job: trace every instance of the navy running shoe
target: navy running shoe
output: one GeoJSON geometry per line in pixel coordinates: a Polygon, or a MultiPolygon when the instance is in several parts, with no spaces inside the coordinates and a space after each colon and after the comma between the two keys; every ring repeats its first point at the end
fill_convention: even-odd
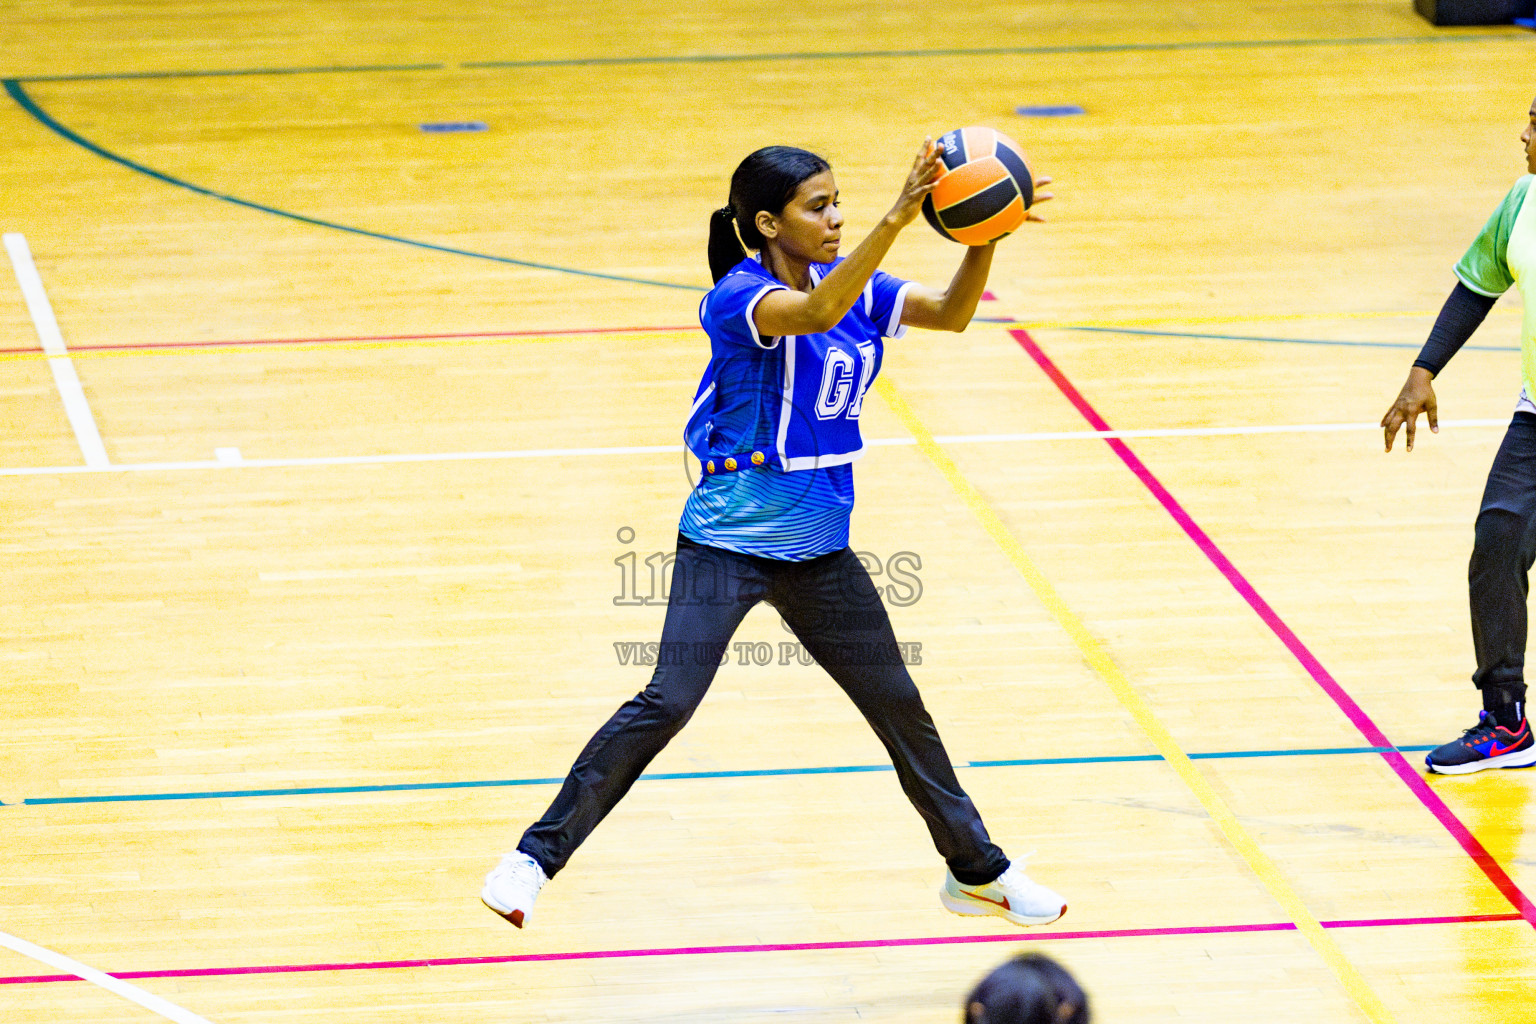
{"type": "Polygon", "coordinates": [[[1425,762],[1429,772],[1443,774],[1467,774],[1491,768],[1518,768],[1536,764],[1536,740],[1527,721],[1523,719],[1516,731],[1500,726],[1487,711],[1480,711],[1478,724],[1464,732],[1460,738],[1440,746],[1427,755],[1425,762]]]}

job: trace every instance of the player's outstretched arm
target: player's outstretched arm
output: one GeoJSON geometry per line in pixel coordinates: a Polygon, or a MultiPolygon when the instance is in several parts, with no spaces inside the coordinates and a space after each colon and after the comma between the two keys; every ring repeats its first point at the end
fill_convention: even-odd
{"type": "Polygon", "coordinates": [[[995,242],[984,245],[968,247],[959,267],[947,290],[943,291],[915,283],[907,290],[900,320],[902,324],[932,330],[961,332],[969,325],[987,282],[996,246],[995,242]]]}
{"type": "Polygon", "coordinates": [[[1497,296],[1475,292],[1459,279],[1443,306],[1404,386],[1380,423],[1385,432],[1385,450],[1390,452],[1397,430],[1406,425],[1406,449],[1411,452],[1414,443],[1416,419],[1420,413],[1426,413],[1432,432],[1438,432],[1436,399],[1431,382],[1479,327],[1497,300],[1497,296]]]}
{"type": "MultiPolygon", "coordinates": [[[[996,244],[968,247],[955,276],[945,291],[915,284],[907,290],[901,317],[902,324],[926,329],[959,332],[964,331],[973,318],[976,307],[985,289],[996,244]]],[[[1036,210],[1038,205],[1053,198],[1053,194],[1037,192],[1027,216],[1027,220],[1042,221],[1036,210]]],[[[1036,181],[1037,188],[1049,185],[1052,179],[1043,176],[1036,181]]]]}
{"type": "Polygon", "coordinates": [[[1406,427],[1406,451],[1412,451],[1414,444],[1417,418],[1421,413],[1426,415],[1431,431],[1438,432],[1437,403],[1431,382],[1433,377],[1428,370],[1416,365],[1410,370],[1407,380],[1381,422],[1384,431],[1385,451],[1390,452],[1399,428],[1406,427]]]}
{"type": "Polygon", "coordinates": [[[895,204],[853,252],[833,269],[809,293],[792,290],[776,290],[765,295],[754,308],[753,320],[763,336],[799,335],[824,332],[836,325],[860,297],[866,284],[885,257],[898,234],[919,215],[923,200],[936,186],[941,170],[939,150],[930,139],[925,139],[895,204]]]}

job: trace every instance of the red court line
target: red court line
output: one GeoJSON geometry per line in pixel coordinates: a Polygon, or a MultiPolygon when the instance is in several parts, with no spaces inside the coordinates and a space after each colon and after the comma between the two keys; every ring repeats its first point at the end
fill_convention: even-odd
{"type": "MultiPolygon", "coordinates": [[[[88,345],[69,345],[70,352],[101,351],[134,351],[168,349],[189,349],[380,342],[397,341],[572,336],[603,334],[617,334],[698,330],[697,325],[681,326],[637,326],[472,332],[264,339],[245,339],[88,345]]],[[[37,345],[0,349],[0,355],[42,353],[37,345]]]]}
{"type": "MultiPolygon", "coordinates": [[[[538,953],[482,957],[425,958],[404,960],[252,966],[112,972],[112,976],[121,980],[166,979],[225,976],[375,970],[625,958],[843,950],[888,947],[910,947],[961,944],[1181,936],[1296,931],[1292,922],[1081,931],[1070,931],[792,943],[724,945],[538,953]]],[[[1518,913],[1434,917],[1369,919],[1320,923],[1329,928],[1358,928],[1519,921],[1518,913]]],[[[0,985],[69,982],[82,980],[71,974],[0,977],[0,985]]]]}
{"type": "MultiPolygon", "coordinates": [[[[1281,641],[1372,746],[1391,748],[1395,746],[1351,697],[1124,441],[1118,438],[1105,438],[1106,443],[1159,502],[1202,552],[1281,641]]],[[[1451,835],[1526,922],[1536,929],[1536,907],[1416,770],[1395,748],[1381,754],[1398,776],[1451,835]]],[[[1008,331],[1095,430],[1107,431],[1112,428],[1024,329],[1015,329],[1008,331]]]]}

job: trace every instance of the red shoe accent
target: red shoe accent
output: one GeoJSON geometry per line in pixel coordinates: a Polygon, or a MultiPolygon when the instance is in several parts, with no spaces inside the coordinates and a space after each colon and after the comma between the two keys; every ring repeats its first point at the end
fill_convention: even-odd
{"type": "Polygon", "coordinates": [[[962,893],[969,898],[998,906],[1005,910],[1011,910],[1009,902],[1006,897],[1001,901],[993,900],[970,891],[962,889],[962,893]]]}

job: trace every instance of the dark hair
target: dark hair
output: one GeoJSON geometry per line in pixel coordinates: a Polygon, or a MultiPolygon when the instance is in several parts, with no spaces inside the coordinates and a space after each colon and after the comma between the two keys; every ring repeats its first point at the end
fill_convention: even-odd
{"type": "Polygon", "coordinates": [[[769,146],[757,150],[744,159],[732,175],[728,205],[711,214],[708,250],[708,257],[713,280],[718,281],[752,250],[762,250],[765,240],[755,225],[756,213],[765,210],[775,215],[783,211],[804,180],[830,169],[829,163],[821,157],[803,149],[785,146],[769,146]]]}
{"type": "Polygon", "coordinates": [[[965,1000],[963,1024],[1088,1024],[1090,1018],[1085,994],[1074,978],[1062,966],[1043,954],[1031,953],[1015,957],[995,969],[980,982],[965,1000]]]}

